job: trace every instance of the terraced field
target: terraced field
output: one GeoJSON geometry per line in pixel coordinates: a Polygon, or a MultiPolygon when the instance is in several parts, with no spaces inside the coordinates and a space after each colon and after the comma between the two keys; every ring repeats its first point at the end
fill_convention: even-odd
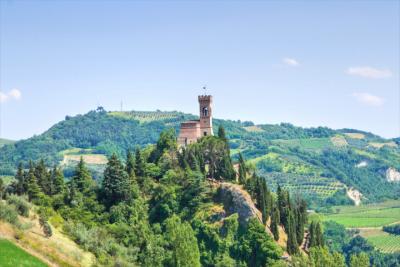
{"type": "Polygon", "coordinates": [[[335,145],[331,140],[330,138],[311,138],[307,139],[299,139],[279,140],[273,140],[272,143],[281,144],[291,147],[295,147],[297,146],[302,148],[306,150],[322,150],[327,148],[331,148],[335,147],[335,145]]]}
{"type": "Polygon", "coordinates": [[[142,123],[150,122],[155,121],[162,121],[166,123],[175,123],[181,120],[185,116],[183,113],[172,111],[173,112],[143,111],[131,111],[129,112],[114,112],[108,113],[112,116],[122,117],[128,119],[136,120],[142,123]]]}
{"type": "Polygon", "coordinates": [[[46,267],[47,265],[35,257],[29,254],[9,241],[4,239],[0,239],[0,266],[5,267],[46,267]]]}
{"type": "Polygon", "coordinates": [[[326,198],[331,196],[339,190],[343,190],[345,187],[343,184],[332,178],[321,177],[308,175],[304,175],[284,173],[265,173],[259,172],[266,180],[268,184],[273,188],[277,188],[278,184],[291,192],[299,192],[305,195],[318,197],[322,198],[326,198]]]}
{"type": "Polygon", "coordinates": [[[380,227],[400,221],[400,201],[389,201],[383,203],[356,207],[348,206],[342,206],[334,207],[334,210],[338,211],[337,214],[324,214],[324,220],[332,220],[343,225],[348,228],[380,227]]]}
{"type": "Polygon", "coordinates": [[[389,234],[378,228],[379,229],[360,229],[360,235],[364,237],[375,246],[375,247],[383,252],[388,253],[400,252],[400,236],[398,235],[389,234]]]}

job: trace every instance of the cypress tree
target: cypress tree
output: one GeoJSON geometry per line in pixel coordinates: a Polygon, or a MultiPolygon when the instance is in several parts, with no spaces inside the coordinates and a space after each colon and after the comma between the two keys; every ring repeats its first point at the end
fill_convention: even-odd
{"type": "Polygon", "coordinates": [[[246,168],[245,161],[241,153],[239,153],[239,165],[238,176],[239,184],[240,184],[244,185],[246,182],[246,172],[247,174],[246,168]]]}
{"type": "Polygon", "coordinates": [[[26,176],[23,169],[22,163],[19,163],[17,172],[15,176],[16,182],[16,187],[15,189],[17,194],[20,195],[25,193],[27,189],[27,185],[25,177],[26,176]]]}
{"type": "Polygon", "coordinates": [[[278,241],[279,239],[279,228],[278,228],[280,216],[279,215],[279,211],[277,207],[274,207],[272,211],[271,218],[271,231],[273,234],[275,240],[278,241]]]}
{"type": "Polygon", "coordinates": [[[324,246],[323,235],[321,227],[321,224],[319,222],[316,224],[315,231],[316,241],[316,245],[322,247],[324,246]]]}
{"type": "Polygon", "coordinates": [[[313,247],[317,245],[316,236],[315,229],[316,231],[315,227],[316,229],[314,221],[312,221],[309,227],[309,248],[313,247]]]}
{"type": "Polygon", "coordinates": [[[218,137],[222,140],[227,144],[228,142],[228,140],[226,136],[225,130],[223,126],[219,126],[218,131],[218,137]]]}
{"type": "Polygon", "coordinates": [[[304,225],[303,220],[302,220],[300,211],[298,207],[296,207],[294,211],[296,226],[296,238],[299,246],[301,245],[304,238],[304,225]]]}
{"type": "Polygon", "coordinates": [[[28,174],[27,186],[27,190],[29,201],[31,201],[39,198],[41,193],[40,188],[38,185],[37,180],[35,175],[35,171],[34,166],[32,162],[30,162],[30,166],[28,174]]]}
{"type": "Polygon", "coordinates": [[[114,153],[109,160],[106,168],[104,172],[103,186],[103,190],[105,199],[105,202],[109,207],[117,204],[123,201],[128,201],[130,198],[131,188],[130,184],[129,177],[123,166],[121,162],[114,153]]]}
{"type": "Polygon", "coordinates": [[[296,237],[296,228],[295,219],[292,211],[289,211],[288,216],[288,222],[287,233],[288,237],[287,242],[287,250],[290,255],[294,255],[294,254],[298,253],[299,249],[298,248],[298,243],[296,237]]]}

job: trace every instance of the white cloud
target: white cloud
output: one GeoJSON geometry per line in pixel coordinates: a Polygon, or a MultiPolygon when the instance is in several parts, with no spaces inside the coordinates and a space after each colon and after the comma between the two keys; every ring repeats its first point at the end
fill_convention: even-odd
{"type": "Polygon", "coordinates": [[[21,98],[21,94],[20,90],[16,89],[12,89],[8,94],[11,98],[13,98],[17,100],[21,98]]]}
{"type": "Polygon", "coordinates": [[[16,89],[13,89],[6,93],[4,92],[0,92],[0,103],[5,103],[6,101],[13,100],[19,100],[21,98],[22,94],[20,90],[16,89]]]}
{"type": "Polygon", "coordinates": [[[5,93],[1,92],[0,93],[0,103],[1,103],[5,102],[8,98],[8,97],[5,93]]]}
{"type": "Polygon", "coordinates": [[[366,105],[375,107],[382,106],[384,102],[384,99],[380,97],[367,93],[354,93],[353,96],[356,100],[366,105]]]}
{"type": "Polygon", "coordinates": [[[386,69],[377,69],[372,67],[366,66],[362,66],[360,67],[351,67],[347,69],[347,74],[352,75],[354,75],[368,78],[377,79],[383,78],[387,78],[392,76],[392,72],[390,70],[386,69]]]}
{"type": "Polygon", "coordinates": [[[292,58],[284,58],[282,61],[287,65],[295,67],[296,66],[300,65],[298,61],[296,59],[292,58]]]}

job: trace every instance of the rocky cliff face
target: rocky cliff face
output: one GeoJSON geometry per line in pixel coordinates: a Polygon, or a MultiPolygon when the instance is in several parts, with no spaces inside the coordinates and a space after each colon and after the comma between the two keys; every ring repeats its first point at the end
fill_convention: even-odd
{"type": "Polygon", "coordinates": [[[400,182],[400,172],[393,168],[389,168],[386,172],[386,178],[388,182],[400,182]]]}
{"type": "Polygon", "coordinates": [[[224,206],[224,208],[228,215],[238,213],[240,223],[246,223],[250,218],[255,217],[261,221],[261,214],[255,206],[249,194],[238,185],[234,184],[226,183],[221,183],[219,187],[219,197],[224,206]]]}

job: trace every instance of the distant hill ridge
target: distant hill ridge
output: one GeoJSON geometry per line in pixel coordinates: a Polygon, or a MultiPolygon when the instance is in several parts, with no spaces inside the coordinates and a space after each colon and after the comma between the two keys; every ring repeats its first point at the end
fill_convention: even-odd
{"type": "MultiPolygon", "coordinates": [[[[235,159],[240,152],[253,163],[270,184],[281,184],[289,189],[295,189],[305,193],[311,198],[323,201],[347,201],[343,191],[347,187],[352,187],[361,191],[368,201],[400,196],[400,185],[386,181],[385,174],[389,167],[400,171],[400,151],[397,139],[389,140],[367,132],[351,129],[334,130],[326,127],[308,128],[296,127],[289,123],[256,125],[250,122],[214,119],[215,132],[221,124],[225,128],[230,141],[232,155],[235,159]]],[[[115,152],[123,157],[128,149],[133,149],[137,146],[145,146],[156,142],[162,130],[171,127],[178,130],[181,122],[198,117],[176,111],[167,112],[154,111],[107,112],[102,107],[83,115],[69,116],[42,134],[28,139],[6,144],[0,148],[0,175],[13,175],[18,162],[28,163],[29,159],[36,160],[43,158],[48,164],[58,164],[64,161],[66,165],[81,155],[103,155],[108,156],[115,152]]],[[[93,162],[105,162],[101,158],[97,159],[92,157],[93,162]]]]}

